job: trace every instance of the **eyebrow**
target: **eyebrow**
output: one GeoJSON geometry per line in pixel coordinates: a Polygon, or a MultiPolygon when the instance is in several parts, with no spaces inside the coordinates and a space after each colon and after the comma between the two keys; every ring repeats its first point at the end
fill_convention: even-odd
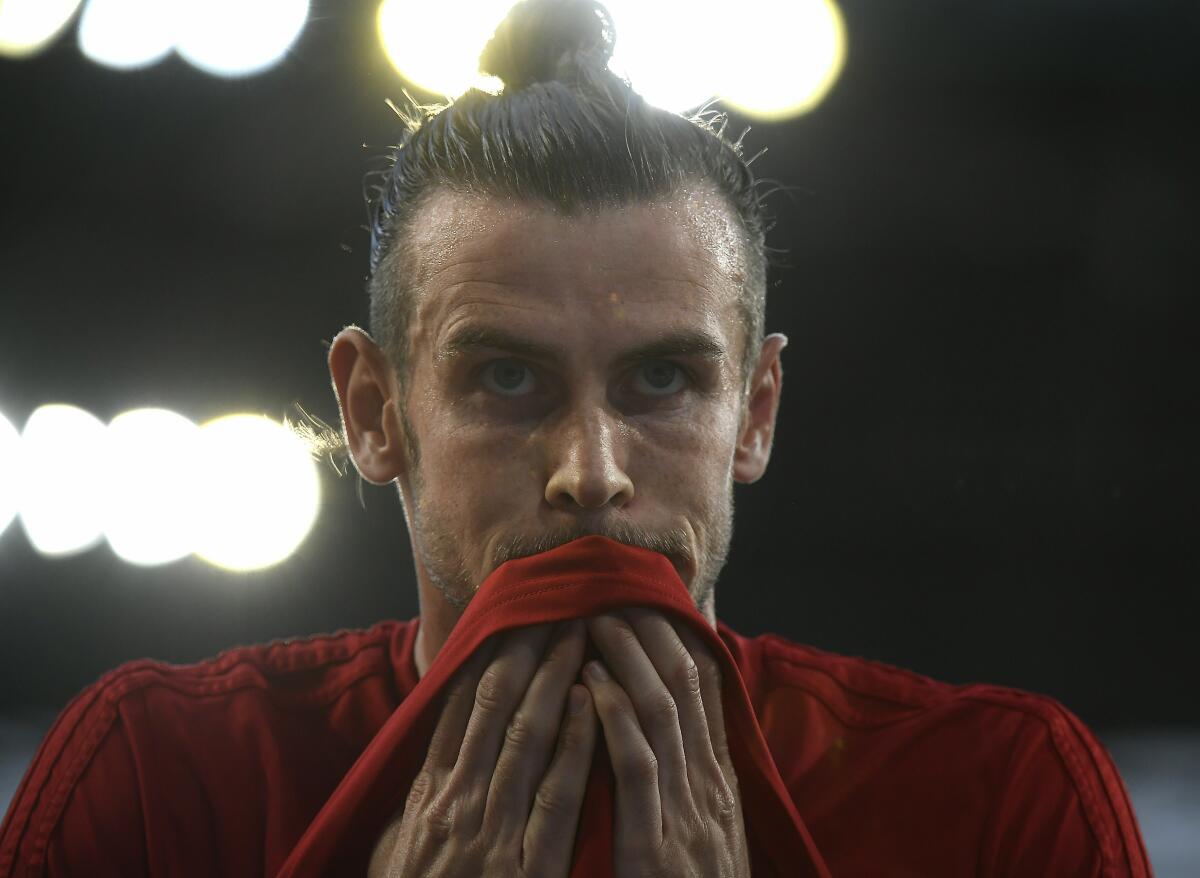
{"type": "MultiPolygon", "coordinates": [[[[465,327],[453,333],[440,350],[438,359],[450,358],[481,349],[500,350],[532,359],[561,363],[564,358],[560,348],[520,337],[502,329],[485,326],[465,327]]],[[[658,338],[625,351],[617,359],[618,365],[676,356],[696,357],[716,363],[727,357],[727,351],[722,343],[709,333],[697,330],[682,330],[665,333],[658,338]]]]}

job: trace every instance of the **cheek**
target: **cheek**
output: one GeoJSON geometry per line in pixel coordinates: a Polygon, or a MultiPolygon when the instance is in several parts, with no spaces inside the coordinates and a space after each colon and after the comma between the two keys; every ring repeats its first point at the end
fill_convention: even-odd
{"type": "Polygon", "coordinates": [[[430,433],[422,445],[422,478],[428,491],[436,492],[442,509],[453,510],[457,520],[483,525],[519,506],[528,506],[522,499],[536,489],[536,473],[520,436],[468,423],[448,424],[430,433]]]}
{"type": "Polygon", "coordinates": [[[655,495],[665,498],[678,498],[694,506],[708,503],[730,477],[736,436],[736,419],[722,410],[708,410],[703,415],[678,421],[665,421],[642,425],[628,430],[629,450],[629,472],[635,483],[645,488],[652,488],[655,495]]]}

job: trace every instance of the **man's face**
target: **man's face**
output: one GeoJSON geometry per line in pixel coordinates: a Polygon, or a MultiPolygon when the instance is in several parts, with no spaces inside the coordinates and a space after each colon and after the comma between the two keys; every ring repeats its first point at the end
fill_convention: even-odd
{"type": "Polygon", "coordinates": [[[485,577],[504,561],[540,552],[587,534],[600,534],[667,554],[702,611],[706,609],[732,536],[733,460],[742,407],[739,366],[744,340],[736,306],[743,265],[734,220],[716,198],[693,192],[661,203],[632,205],[566,218],[542,206],[440,192],[418,219],[406,415],[420,450],[418,465],[399,478],[419,570],[455,609],[462,609],[485,577]]]}

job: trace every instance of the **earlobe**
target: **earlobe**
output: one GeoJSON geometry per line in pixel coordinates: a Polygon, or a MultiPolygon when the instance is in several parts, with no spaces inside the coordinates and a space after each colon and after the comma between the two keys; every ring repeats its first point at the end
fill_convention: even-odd
{"type": "Polygon", "coordinates": [[[734,479],[740,483],[750,484],[760,479],[766,470],[770,455],[782,386],[782,371],[780,355],[787,342],[786,336],[774,332],[764,339],[758,365],[753,374],[735,451],[733,467],[734,479]]]}
{"type": "Polygon", "coordinates": [[[363,330],[352,326],[345,329],[336,336],[330,348],[328,363],[341,414],[343,429],[351,458],[362,477],[373,484],[388,484],[405,471],[405,441],[398,410],[398,383],[390,361],[378,346],[363,330]]]}

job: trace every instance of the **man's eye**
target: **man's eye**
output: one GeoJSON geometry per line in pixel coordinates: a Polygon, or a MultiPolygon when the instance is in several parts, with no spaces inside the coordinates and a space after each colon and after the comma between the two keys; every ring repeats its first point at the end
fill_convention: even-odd
{"type": "Polygon", "coordinates": [[[533,390],[533,372],[524,364],[515,360],[497,360],[484,366],[483,379],[486,386],[498,394],[505,396],[525,396],[533,390]]]}
{"type": "Polygon", "coordinates": [[[668,396],[678,392],[687,384],[687,376],[683,369],[673,363],[662,361],[657,361],[641,366],[636,373],[635,384],[638,392],[653,396],[668,396]]]}

